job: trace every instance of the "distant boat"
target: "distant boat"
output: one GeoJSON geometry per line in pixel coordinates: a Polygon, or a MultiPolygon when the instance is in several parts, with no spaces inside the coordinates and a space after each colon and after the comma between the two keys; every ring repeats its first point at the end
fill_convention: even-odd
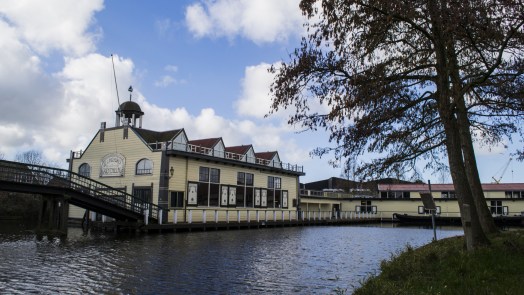
{"type": "MultiPolygon", "coordinates": [[[[431,225],[431,215],[419,215],[421,216],[396,213],[394,213],[393,216],[398,222],[402,224],[419,225],[431,225]]],[[[520,215],[521,216],[498,216],[494,217],[495,224],[501,226],[524,226],[524,216],[520,215]]],[[[435,223],[438,225],[462,225],[460,217],[455,217],[435,215],[435,223]]]]}

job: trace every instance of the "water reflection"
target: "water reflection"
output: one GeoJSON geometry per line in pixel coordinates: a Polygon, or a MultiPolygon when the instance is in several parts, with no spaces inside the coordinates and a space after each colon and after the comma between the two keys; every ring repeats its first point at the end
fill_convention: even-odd
{"type": "MultiPolygon", "coordinates": [[[[209,293],[231,294],[246,293],[289,294],[321,294],[332,293],[336,289],[347,289],[348,293],[365,277],[378,271],[381,260],[386,259],[409,244],[415,247],[429,242],[432,238],[432,230],[413,228],[373,227],[303,227],[251,230],[165,234],[160,235],[83,233],[81,229],[71,228],[65,240],[54,238],[38,240],[31,234],[22,235],[0,234],[0,293],[116,293],[194,294],[209,293]]],[[[461,234],[460,228],[446,229],[440,228],[437,233],[439,238],[461,234]]]]}

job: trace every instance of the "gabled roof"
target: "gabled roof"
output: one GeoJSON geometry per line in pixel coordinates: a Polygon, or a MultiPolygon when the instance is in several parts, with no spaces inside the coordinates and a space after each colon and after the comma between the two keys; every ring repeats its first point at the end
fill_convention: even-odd
{"type": "Polygon", "coordinates": [[[192,140],[188,141],[188,145],[189,144],[202,147],[211,148],[211,149],[215,147],[222,139],[223,138],[210,138],[206,139],[192,140]]]}
{"type": "Polygon", "coordinates": [[[163,142],[170,141],[177,137],[180,133],[184,131],[184,129],[178,129],[166,131],[160,131],[162,132],[155,131],[139,128],[133,128],[133,129],[146,143],[150,143],[163,142]]]}
{"type": "Polygon", "coordinates": [[[255,153],[255,155],[258,159],[259,158],[266,160],[273,160],[276,155],[278,155],[278,152],[276,151],[273,151],[269,152],[265,152],[255,153]]]}
{"type": "Polygon", "coordinates": [[[243,145],[239,146],[235,146],[227,147],[225,148],[226,152],[234,153],[236,154],[245,155],[252,147],[252,145],[243,145]]]}

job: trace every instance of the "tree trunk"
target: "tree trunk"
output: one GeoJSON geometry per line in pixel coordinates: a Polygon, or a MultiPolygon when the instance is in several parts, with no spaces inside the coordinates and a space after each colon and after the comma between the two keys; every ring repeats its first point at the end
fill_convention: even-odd
{"type": "Polygon", "coordinates": [[[499,232],[499,230],[495,224],[483,193],[482,186],[478,172],[473,144],[469,127],[469,121],[465,112],[465,109],[458,108],[457,116],[459,123],[459,128],[465,165],[465,169],[469,184],[471,188],[474,204],[477,210],[482,228],[485,233],[488,234],[499,232]]]}
{"type": "Polygon", "coordinates": [[[475,153],[471,135],[470,124],[468,116],[458,68],[458,64],[453,40],[450,38],[447,49],[448,59],[451,64],[451,71],[452,91],[453,101],[456,107],[457,123],[460,136],[461,148],[463,156],[466,175],[470,186],[474,203],[479,217],[479,221],[485,234],[495,233],[499,231],[495,224],[492,216],[485,199],[477,167],[475,153]]]}
{"type": "Polygon", "coordinates": [[[482,228],[466,173],[461,148],[460,135],[458,131],[457,121],[452,114],[448,114],[444,117],[441,113],[447,138],[446,143],[451,174],[454,186],[456,190],[456,194],[460,209],[462,223],[466,240],[466,245],[468,250],[473,250],[483,246],[489,245],[490,243],[482,228]],[[467,204],[469,208],[469,214],[465,214],[465,207],[467,204]]]}
{"type": "Polygon", "coordinates": [[[443,125],[446,136],[446,145],[450,170],[458,201],[467,249],[472,250],[489,244],[489,241],[481,228],[476,208],[469,185],[465,170],[461,145],[460,135],[458,129],[457,122],[451,102],[450,60],[448,59],[449,37],[442,31],[444,20],[442,19],[443,15],[448,15],[444,12],[448,4],[443,2],[428,1],[428,10],[432,24],[431,28],[433,39],[433,44],[435,51],[436,71],[437,75],[435,79],[436,87],[436,99],[438,111],[443,125]],[[464,213],[465,209],[468,216],[466,217],[464,213]]]}

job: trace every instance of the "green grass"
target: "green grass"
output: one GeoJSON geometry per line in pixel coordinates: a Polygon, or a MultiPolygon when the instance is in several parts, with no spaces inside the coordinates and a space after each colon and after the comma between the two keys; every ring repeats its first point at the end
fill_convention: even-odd
{"type": "Polygon", "coordinates": [[[378,276],[372,277],[365,281],[360,289],[355,290],[354,294],[470,294],[524,294],[524,231],[508,231],[490,237],[491,246],[471,252],[465,251],[463,237],[450,238],[431,243],[418,249],[413,249],[409,246],[400,254],[387,261],[381,262],[381,272],[378,276]]]}

